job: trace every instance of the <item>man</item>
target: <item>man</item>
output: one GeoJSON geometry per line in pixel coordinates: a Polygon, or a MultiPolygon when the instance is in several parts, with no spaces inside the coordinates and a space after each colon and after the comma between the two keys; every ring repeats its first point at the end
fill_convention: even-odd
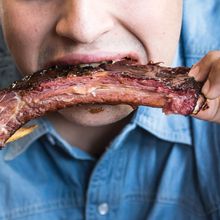
{"type": "MultiPolygon", "coordinates": [[[[219,138],[220,126],[219,90],[220,80],[220,53],[217,45],[213,48],[217,51],[207,53],[193,68],[190,74],[198,80],[206,80],[202,91],[208,99],[209,109],[196,115],[200,120],[191,117],[173,116],[166,116],[156,109],[140,107],[135,113],[129,105],[101,106],[103,111],[93,115],[89,109],[101,107],[89,105],[65,109],[33,122],[39,124],[39,128],[34,133],[23,139],[8,145],[0,154],[1,178],[0,219],[96,219],[140,219],[179,219],[219,219],[220,191],[220,168],[218,164],[220,139],[219,138]],[[207,120],[218,123],[211,123],[207,120]]],[[[28,74],[51,64],[64,64],[92,63],[110,59],[117,60],[126,57],[137,59],[139,63],[146,64],[149,60],[163,61],[166,66],[172,64],[180,36],[182,17],[182,0],[139,0],[131,2],[120,0],[108,0],[104,1],[94,0],[0,0],[0,20],[7,45],[21,73],[28,74]]],[[[184,34],[190,33],[191,28],[182,34],[178,53],[184,53],[184,34]]],[[[202,6],[200,2],[195,0],[188,4],[188,9],[202,6]]],[[[208,14],[215,6],[215,0],[206,5],[208,14]]],[[[191,27],[183,25],[182,30],[191,27]]],[[[183,19],[183,24],[190,23],[183,19]]]]}

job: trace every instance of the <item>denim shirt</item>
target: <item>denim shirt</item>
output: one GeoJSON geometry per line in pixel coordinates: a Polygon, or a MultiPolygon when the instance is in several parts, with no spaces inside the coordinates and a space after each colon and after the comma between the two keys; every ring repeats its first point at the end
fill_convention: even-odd
{"type": "MultiPolygon", "coordinates": [[[[166,116],[158,109],[143,107],[139,107],[132,119],[121,132],[112,142],[101,158],[97,160],[87,153],[68,143],[59,135],[47,119],[43,118],[29,122],[40,126],[32,134],[10,144],[0,152],[0,220],[12,220],[16,219],[23,220],[79,220],[83,219],[92,220],[187,220],[203,220],[220,219],[220,125],[200,120],[190,117],[175,115],[166,116]]],[[[185,65],[190,66],[206,54],[209,50],[220,49],[220,5],[218,1],[210,0],[184,0],[183,27],[179,46],[174,65],[185,65]]]]}

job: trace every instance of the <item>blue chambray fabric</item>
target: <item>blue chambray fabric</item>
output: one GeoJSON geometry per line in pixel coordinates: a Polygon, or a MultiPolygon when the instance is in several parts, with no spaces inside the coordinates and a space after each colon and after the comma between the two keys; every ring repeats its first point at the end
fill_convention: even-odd
{"type": "MultiPolygon", "coordinates": [[[[28,136],[10,144],[0,152],[0,220],[42,220],[79,220],[83,219],[92,220],[179,220],[203,220],[220,219],[220,124],[211,123],[189,117],[174,115],[166,116],[158,109],[139,107],[132,119],[117,137],[113,141],[107,150],[99,160],[82,151],[76,146],[72,146],[61,137],[46,118],[33,121],[29,124],[38,124],[38,129],[28,136]]],[[[210,50],[220,49],[220,2],[215,0],[184,0],[183,27],[179,46],[174,65],[185,65],[190,66],[196,62],[210,50]]]]}

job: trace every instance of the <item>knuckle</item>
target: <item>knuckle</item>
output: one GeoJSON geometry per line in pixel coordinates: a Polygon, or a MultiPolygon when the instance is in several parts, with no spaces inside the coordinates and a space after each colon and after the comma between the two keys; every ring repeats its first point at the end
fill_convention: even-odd
{"type": "Polygon", "coordinates": [[[213,107],[215,107],[212,109],[214,109],[211,114],[210,117],[212,122],[214,122],[220,119],[220,99],[219,98],[215,98],[217,99],[213,100],[215,103],[213,107]]]}
{"type": "Polygon", "coordinates": [[[210,77],[208,80],[209,83],[206,83],[209,85],[205,87],[204,85],[203,90],[203,91],[207,98],[212,100],[218,98],[220,95],[220,86],[219,79],[214,78],[210,77]]]}
{"type": "Polygon", "coordinates": [[[220,57],[214,61],[213,60],[212,71],[214,74],[214,76],[212,75],[213,77],[215,76],[220,74],[220,57]]]}
{"type": "Polygon", "coordinates": [[[211,60],[215,60],[220,58],[220,51],[216,50],[212,50],[214,51],[209,51],[206,56],[206,58],[211,60]]]}
{"type": "Polygon", "coordinates": [[[218,71],[220,71],[220,57],[216,60],[215,65],[218,71]]]}
{"type": "Polygon", "coordinates": [[[218,91],[214,90],[216,89],[210,88],[208,92],[207,98],[208,96],[209,99],[213,99],[212,100],[217,98],[219,95],[218,91]]]}

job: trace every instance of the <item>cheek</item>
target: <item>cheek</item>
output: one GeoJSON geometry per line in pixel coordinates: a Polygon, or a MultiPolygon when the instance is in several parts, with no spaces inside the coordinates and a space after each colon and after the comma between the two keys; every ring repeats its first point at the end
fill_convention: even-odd
{"type": "MultiPolygon", "coordinates": [[[[134,2],[136,3],[131,3],[124,9],[124,13],[120,14],[118,10],[118,15],[124,25],[140,40],[144,47],[147,53],[148,57],[154,61],[163,61],[165,64],[170,65],[174,56],[179,37],[181,25],[182,11],[182,7],[181,0],[150,0],[146,1],[138,0],[134,2]],[[163,46],[166,45],[166,47],[163,46]]],[[[123,11],[121,6],[121,11],[123,11]]]]}
{"type": "Polygon", "coordinates": [[[45,35],[45,31],[47,28],[43,25],[45,24],[42,20],[38,13],[34,9],[33,11],[27,8],[20,5],[16,7],[16,2],[11,0],[11,3],[5,3],[3,10],[2,22],[3,32],[9,49],[19,69],[23,73],[28,73],[33,71],[37,69],[37,62],[38,51],[45,35]]]}
{"type": "Polygon", "coordinates": [[[15,13],[11,10],[6,12],[4,17],[3,24],[3,29],[6,40],[9,48],[12,52],[14,54],[18,53],[18,51],[22,52],[28,44],[29,46],[33,45],[34,40],[33,38],[34,34],[31,32],[33,32],[33,28],[32,26],[34,22],[29,23],[29,18],[28,14],[24,15],[23,13],[19,13],[19,11],[15,13]]]}

